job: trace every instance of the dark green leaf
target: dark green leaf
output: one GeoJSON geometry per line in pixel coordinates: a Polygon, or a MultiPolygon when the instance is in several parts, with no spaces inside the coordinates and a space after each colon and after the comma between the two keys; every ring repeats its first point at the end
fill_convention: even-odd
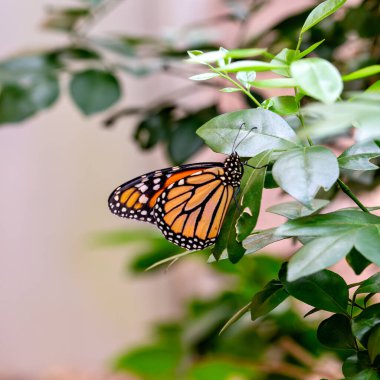
{"type": "Polygon", "coordinates": [[[350,253],[346,256],[346,260],[350,266],[357,275],[361,274],[366,267],[372,263],[364,257],[361,253],[357,251],[355,247],[349,252],[350,253]]]}
{"type": "Polygon", "coordinates": [[[335,273],[327,270],[324,270],[291,282],[281,277],[281,279],[287,292],[294,297],[316,308],[332,312],[341,313],[346,313],[348,302],[348,287],[342,277],[335,273]]]}
{"type": "Polygon", "coordinates": [[[292,256],[289,261],[288,274],[288,280],[293,281],[302,277],[319,271],[335,264],[346,256],[351,250],[355,243],[356,231],[354,230],[350,230],[345,232],[337,233],[331,236],[320,237],[312,240],[306,244],[292,256]]]}
{"type": "Polygon", "coordinates": [[[302,91],[306,94],[324,103],[333,103],[340,95],[343,89],[343,83],[339,72],[329,61],[319,58],[307,58],[293,62],[290,67],[290,71],[292,76],[297,82],[302,91]]]}
{"type": "Polygon", "coordinates": [[[288,295],[280,281],[272,280],[259,292],[255,294],[251,302],[251,319],[254,320],[261,316],[265,315],[271,311],[283,302],[288,296],[288,295]]]}
{"type": "Polygon", "coordinates": [[[380,267],[380,224],[375,226],[368,226],[361,229],[358,232],[355,244],[356,249],[366,258],[380,267]]]}
{"type": "Polygon", "coordinates": [[[380,376],[378,372],[374,369],[366,369],[358,373],[351,377],[344,379],[347,380],[380,380],[380,376]]]}
{"type": "Polygon", "coordinates": [[[308,16],[301,30],[301,34],[302,34],[317,24],[340,8],[347,0],[326,0],[313,9],[308,16]]]}
{"type": "Polygon", "coordinates": [[[248,162],[249,165],[259,168],[257,169],[253,169],[248,166],[245,167],[245,177],[244,182],[241,186],[241,196],[238,203],[241,210],[241,214],[237,220],[236,226],[237,232],[237,237],[238,241],[243,241],[252,231],[255,227],[257,222],[260,210],[261,200],[264,183],[266,168],[261,168],[269,163],[271,153],[269,150],[268,152],[264,152],[250,159],[248,162]]]}
{"type": "Polygon", "coordinates": [[[370,159],[380,156],[380,148],[375,142],[371,141],[361,142],[354,145],[349,148],[340,155],[338,159],[339,166],[344,169],[355,170],[374,170],[378,169],[378,166],[371,163],[370,159]]]}
{"type": "Polygon", "coordinates": [[[223,114],[212,119],[197,130],[197,134],[215,151],[220,153],[231,154],[232,150],[232,145],[240,131],[239,141],[245,136],[243,141],[236,149],[239,155],[243,157],[250,157],[255,156],[267,150],[276,149],[289,149],[297,146],[295,142],[297,138],[294,132],[291,128],[281,117],[270,111],[262,109],[248,109],[244,110],[223,114]]]}
{"type": "Polygon", "coordinates": [[[380,293],[380,272],[378,272],[367,279],[363,281],[362,281],[360,285],[356,291],[355,294],[371,293],[380,293]]]}
{"type": "Polygon", "coordinates": [[[374,363],[376,359],[380,354],[380,325],[377,325],[376,327],[371,330],[368,341],[368,348],[369,356],[371,360],[372,363],[374,363]]]}
{"type": "Polygon", "coordinates": [[[88,69],[74,74],[70,84],[70,94],[75,103],[85,115],[89,115],[106,110],[118,101],[121,95],[121,88],[118,79],[110,72],[93,69],[88,69]]]}
{"type": "Polygon", "coordinates": [[[346,377],[354,376],[360,372],[371,367],[371,365],[367,351],[359,351],[354,355],[349,357],[344,361],[342,369],[345,376],[346,377]]]}
{"type": "Polygon", "coordinates": [[[352,333],[351,328],[350,320],[347,316],[340,314],[335,314],[321,322],[318,328],[317,333],[318,340],[324,345],[331,348],[338,349],[355,349],[355,339],[352,333]]]}
{"type": "Polygon", "coordinates": [[[283,216],[289,219],[296,219],[302,217],[311,215],[317,212],[326,206],[331,202],[323,199],[314,199],[311,203],[311,208],[306,207],[298,202],[288,202],[276,205],[269,207],[266,211],[283,216]]]}
{"type": "Polygon", "coordinates": [[[331,151],[321,146],[311,146],[308,147],[293,149],[281,155],[274,164],[272,171],[274,178],[281,188],[306,206],[311,208],[311,202],[321,187],[327,191],[331,188],[338,178],[339,174],[339,169],[337,159],[331,151]]]}
{"type": "Polygon", "coordinates": [[[375,304],[370,306],[364,310],[357,316],[353,320],[352,327],[354,335],[361,341],[364,346],[366,346],[368,339],[370,330],[376,326],[380,324],[380,304],[375,304]]]}

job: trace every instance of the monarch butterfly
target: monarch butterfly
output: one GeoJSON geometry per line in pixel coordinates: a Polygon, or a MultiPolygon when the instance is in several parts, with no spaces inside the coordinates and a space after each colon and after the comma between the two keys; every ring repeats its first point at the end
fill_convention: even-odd
{"type": "MultiPolygon", "coordinates": [[[[135,219],[151,223],[157,226],[168,240],[183,248],[194,250],[199,250],[214,244],[217,238],[228,208],[235,191],[240,185],[240,181],[244,172],[244,165],[236,151],[237,145],[223,163],[217,162],[197,163],[172,167],[150,172],[129,181],[116,188],[111,194],[108,200],[108,204],[111,212],[120,217],[135,219]]],[[[235,139],[234,146],[239,133],[235,139]]],[[[247,134],[239,143],[243,141],[247,134]]]]}

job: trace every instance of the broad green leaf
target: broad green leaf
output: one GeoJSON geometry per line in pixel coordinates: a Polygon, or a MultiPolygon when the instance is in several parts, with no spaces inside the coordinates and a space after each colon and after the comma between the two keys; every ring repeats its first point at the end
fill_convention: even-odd
{"type": "Polygon", "coordinates": [[[273,72],[282,76],[289,77],[290,75],[289,67],[290,65],[294,60],[296,56],[296,51],[291,49],[285,48],[279,52],[271,61],[271,64],[279,66],[283,65],[284,66],[285,64],[285,67],[281,69],[277,69],[273,70],[273,72]]]}
{"type": "Polygon", "coordinates": [[[380,324],[380,303],[368,307],[364,310],[357,316],[353,319],[352,324],[352,329],[354,334],[362,343],[366,347],[371,329],[380,324]]]}
{"type": "Polygon", "coordinates": [[[369,356],[371,360],[372,363],[374,363],[376,358],[380,355],[380,325],[377,325],[376,327],[372,329],[368,340],[368,348],[369,356]]]}
{"type": "Polygon", "coordinates": [[[276,112],[277,114],[284,115],[292,115],[297,113],[298,111],[298,106],[294,96],[279,96],[277,97],[273,97],[269,99],[272,103],[270,108],[276,112]]]}
{"type": "Polygon", "coordinates": [[[252,86],[256,88],[293,88],[298,86],[298,82],[295,79],[291,78],[273,78],[275,79],[259,80],[252,82],[252,86]]]}
{"type": "Polygon", "coordinates": [[[254,71],[241,71],[236,74],[236,79],[241,83],[248,89],[251,87],[251,82],[253,82],[255,80],[256,76],[256,72],[254,71]]]}
{"type": "Polygon", "coordinates": [[[241,212],[236,224],[237,236],[238,241],[243,241],[252,231],[255,227],[259,216],[262,193],[265,178],[266,168],[261,168],[269,163],[271,155],[271,151],[266,151],[250,159],[247,164],[258,168],[259,169],[253,169],[248,166],[245,167],[245,174],[244,187],[241,187],[242,194],[239,201],[239,205],[241,212]]]}
{"type": "Polygon", "coordinates": [[[276,69],[283,69],[288,67],[282,64],[276,65],[271,63],[259,61],[251,60],[240,60],[242,61],[237,61],[221,67],[217,69],[224,72],[229,72],[252,71],[259,72],[268,71],[272,71],[276,69]]]}
{"type": "Polygon", "coordinates": [[[308,216],[313,214],[320,210],[327,205],[331,201],[320,199],[314,199],[311,203],[311,208],[306,207],[298,202],[288,202],[276,205],[269,207],[266,211],[283,216],[289,219],[296,219],[302,217],[308,216]]]}
{"type": "Polygon", "coordinates": [[[220,74],[211,72],[209,73],[205,73],[194,75],[188,78],[191,80],[198,81],[202,81],[214,78],[220,76],[218,75],[220,74]]]}
{"type": "Polygon", "coordinates": [[[343,83],[339,72],[329,61],[319,58],[307,58],[293,62],[290,67],[290,71],[292,76],[296,81],[298,85],[304,93],[324,103],[330,104],[337,100],[343,89],[343,83]]]}
{"type": "Polygon", "coordinates": [[[342,76],[343,81],[350,81],[374,75],[380,73],[380,65],[373,65],[358,70],[346,75],[342,76]]]}
{"type": "Polygon", "coordinates": [[[347,232],[350,230],[358,230],[368,225],[380,225],[380,217],[369,213],[365,213],[359,209],[347,209],[325,214],[308,216],[289,221],[285,223],[276,229],[276,234],[287,237],[307,236],[314,237],[322,237],[331,234],[335,234],[347,232]]]}
{"type": "Polygon", "coordinates": [[[276,280],[272,280],[260,291],[253,296],[251,303],[251,318],[253,321],[259,317],[265,315],[271,311],[279,305],[287,298],[289,294],[285,290],[281,282],[276,280]]]}
{"type": "Polygon", "coordinates": [[[355,244],[356,249],[366,258],[380,267],[380,224],[375,226],[369,226],[365,227],[358,231],[355,244]]]}
{"type": "Polygon", "coordinates": [[[331,348],[338,349],[355,349],[355,339],[352,333],[350,321],[348,317],[344,315],[340,314],[335,314],[321,322],[318,328],[317,333],[318,340],[324,345],[331,348]]]}
{"type": "Polygon", "coordinates": [[[346,261],[350,266],[353,269],[354,273],[358,275],[362,273],[367,266],[371,264],[371,262],[364,257],[360,252],[359,253],[355,247],[354,247],[346,257],[346,261]]]}
{"type": "Polygon", "coordinates": [[[302,34],[317,24],[340,8],[347,0],[326,0],[313,9],[308,16],[301,30],[301,34],[302,34]]]}
{"type": "Polygon", "coordinates": [[[345,379],[346,380],[380,380],[380,376],[377,370],[369,368],[371,369],[366,369],[356,374],[355,375],[345,379]]]}
{"type": "Polygon", "coordinates": [[[301,52],[300,51],[296,57],[297,60],[302,58],[306,56],[312,52],[320,46],[325,40],[326,39],[324,39],[320,41],[315,43],[308,48],[301,52]]]}
{"type": "Polygon", "coordinates": [[[289,263],[288,265],[287,275],[288,280],[284,279],[282,274],[280,272],[280,278],[284,285],[287,292],[294,297],[316,308],[332,312],[342,313],[346,313],[348,302],[348,298],[349,294],[347,285],[341,276],[335,273],[327,270],[323,270],[318,272],[298,279],[294,281],[290,281],[289,274],[289,263]]]}
{"type": "Polygon", "coordinates": [[[374,93],[380,92],[380,80],[378,80],[369,87],[367,89],[365,92],[371,93],[372,92],[376,92],[374,93]]]}
{"type": "Polygon", "coordinates": [[[106,110],[119,100],[121,93],[121,88],[118,79],[110,72],[94,69],[88,69],[74,74],[70,84],[70,93],[72,98],[75,103],[85,115],[89,115],[106,110]]]}
{"type": "Polygon", "coordinates": [[[355,144],[342,153],[338,158],[338,162],[340,167],[344,169],[355,170],[374,170],[378,169],[378,166],[370,162],[370,159],[380,156],[380,148],[375,142],[371,141],[366,141],[355,144]]]}
{"type": "Polygon", "coordinates": [[[380,293],[380,272],[378,272],[367,279],[361,282],[360,286],[358,288],[355,292],[355,294],[372,293],[380,293]]]}
{"type": "Polygon", "coordinates": [[[338,178],[339,174],[339,169],[337,159],[331,151],[321,146],[311,146],[309,147],[299,148],[291,150],[281,155],[274,165],[272,169],[273,176],[275,180],[281,188],[307,207],[311,207],[311,202],[321,187],[327,191],[332,187],[338,178]]]}
{"type": "Polygon", "coordinates": [[[288,268],[288,280],[293,281],[301,277],[317,272],[330,266],[336,263],[346,256],[351,250],[355,243],[356,231],[354,230],[349,231],[329,236],[320,237],[312,240],[306,244],[290,258],[288,268]]]}
{"type": "Polygon", "coordinates": [[[219,153],[231,154],[235,137],[240,143],[236,150],[239,155],[243,157],[253,157],[267,150],[278,149],[290,149],[296,147],[297,138],[292,128],[278,115],[270,111],[262,109],[247,109],[244,110],[223,114],[212,119],[203,125],[197,130],[197,134],[203,139],[210,148],[219,153]]]}
{"type": "Polygon", "coordinates": [[[362,371],[371,367],[370,358],[369,360],[368,352],[366,351],[358,351],[357,353],[347,358],[344,362],[342,368],[343,373],[347,379],[352,379],[351,376],[354,376],[358,374],[362,371]]]}
{"type": "Polygon", "coordinates": [[[195,363],[193,367],[191,367],[185,380],[248,380],[256,378],[259,378],[260,375],[253,369],[251,365],[245,365],[241,363],[236,363],[223,360],[215,358],[195,363]]]}
{"type": "Polygon", "coordinates": [[[268,245],[280,240],[284,240],[284,237],[275,233],[276,228],[260,231],[254,233],[249,236],[244,240],[243,245],[246,250],[246,254],[254,253],[268,245]]]}

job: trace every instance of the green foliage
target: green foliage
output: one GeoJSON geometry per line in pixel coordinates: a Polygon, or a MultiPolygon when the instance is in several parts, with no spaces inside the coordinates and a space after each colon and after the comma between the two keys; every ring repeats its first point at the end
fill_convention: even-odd
{"type": "MultiPolygon", "coordinates": [[[[363,177],[374,187],[378,176],[380,101],[380,62],[379,45],[380,5],[378,0],[364,0],[355,8],[343,7],[345,0],[327,0],[289,20],[282,20],[255,38],[244,36],[246,44],[230,51],[207,39],[201,44],[193,44],[183,31],[169,41],[160,37],[134,36],[124,34],[94,38],[88,34],[88,25],[107,9],[107,0],[81,0],[78,6],[51,9],[45,28],[61,31],[69,37],[67,46],[0,61],[0,124],[20,122],[53,105],[59,97],[61,73],[69,77],[69,95],[85,116],[107,111],[122,97],[120,76],[128,75],[138,78],[159,73],[190,76],[190,87],[146,105],[123,109],[109,116],[104,124],[109,127],[122,117],[136,116],[137,120],[134,136],[136,142],[144,151],[163,144],[171,161],[179,165],[188,160],[205,144],[218,153],[230,154],[234,148],[240,156],[248,160],[236,205],[231,203],[214,249],[205,251],[212,266],[235,277],[237,285],[208,302],[196,302],[189,308],[187,319],[162,329],[153,344],[121,355],[115,362],[115,370],[134,372],[143,379],[274,379],[271,368],[263,370],[263,359],[279,336],[287,335],[302,343],[310,351],[316,344],[316,338],[327,350],[339,350],[345,379],[377,379],[380,366],[380,303],[373,303],[373,295],[380,292],[379,272],[363,281],[348,286],[342,277],[326,269],[344,258],[357,275],[371,264],[380,266],[380,217],[376,215],[377,208],[367,208],[344,181],[353,183],[363,177]],[[294,201],[274,205],[267,210],[287,218],[287,222],[267,230],[255,231],[264,189],[277,187],[293,197],[294,201]],[[249,108],[219,115],[220,97],[193,109],[182,105],[182,95],[193,94],[203,88],[214,89],[243,100],[249,108]],[[274,242],[290,237],[302,245],[280,269],[278,263],[247,257],[274,242]],[[314,331],[286,306],[295,299],[311,306],[308,316],[321,310],[334,313],[320,323],[313,340],[302,335],[306,331],[314,331]],[[356,204],[357,208],[321,213],[341,190],[356,204]],[[341,55],[349,38],[354,38],[364,51],[349,60],[341,55]],[[267,89],[293,89],[285,96],[267,96],[267,89]],[[350,137],[350,146],[342,152],[339,144],[341,136],[350,137]],[[260,323],[246,325],[245,315],[249,312],[253,321],[260,319],[260,323]],[[358,287],[351,297],[349,287],[358,287]],[[255,359],[256,365],[241,359],[255,359]],[[270,40],[268,48],[258,48],[270,40]],[[189,58],[183,62],[187,50],[189,58]]],[[[138,272],[177,260],[189,254],[156,235],[123,233],[103,235],[100,244],[115,245],[142,241],[142,253],[131,266],[138,272]]],[[[249,5],[234,1],[221,21],[246,23],[252,14],[265,5],[264,0],[249,5]]]]}

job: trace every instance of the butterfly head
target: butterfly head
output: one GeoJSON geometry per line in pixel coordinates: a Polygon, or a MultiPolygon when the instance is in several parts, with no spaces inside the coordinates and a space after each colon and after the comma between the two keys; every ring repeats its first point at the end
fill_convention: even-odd
{"type": "Polygon", "coordinates": [[[234,152],[225,160],[224,164],[225,174],[227,182],[228,183],[234,187],[239,187],[240,185],[240,181],[242,177],[243,173],[243,164],[241,163],[239,155],[235,152],[234,152]]]}

